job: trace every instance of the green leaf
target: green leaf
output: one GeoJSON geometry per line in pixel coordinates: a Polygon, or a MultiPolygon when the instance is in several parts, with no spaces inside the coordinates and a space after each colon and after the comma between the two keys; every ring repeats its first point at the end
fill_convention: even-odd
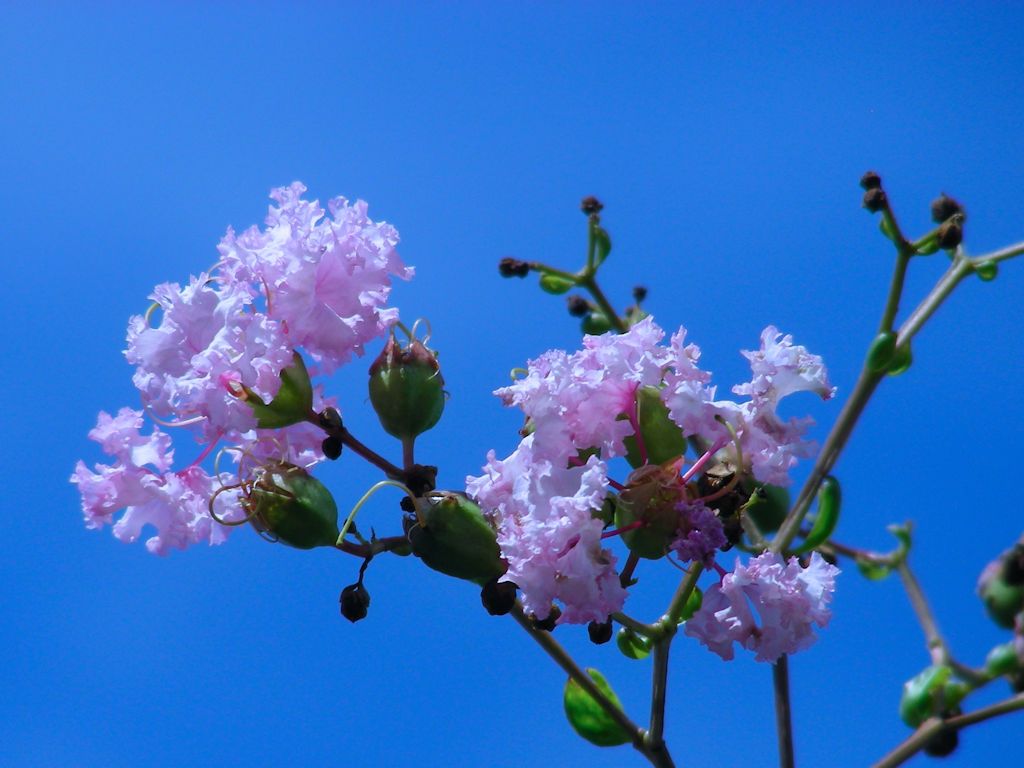
{"type": "Polygon", "coordinates": [[[831,476],[827,476],[822,482],[817,495],[817,514],[811,531],[800,546],[794,550],[795,555],[811,551],[826,541],[834,530],[838,521],[841,504],[841,492],[838,480],[831,476]]]}
{"type": "Polygon", "coordinates": [[[573,280],[552,274],[542,274],[539,283],[541,288],[546,292],[557,295],[563,294],[569,291],[577,283],[573,280]]]}
{"type": "MultiPolygon", "coordinates": [[[[671,419],[667,408],[662,401],[660,389],[650,386],[639,388],[636,394],[637,416],[639,432],[646,450],[647,461],[652,464],[660,464],[683,455],[686,449],[686,441],[680,429],[671,419]]],[[[628,435],[623,441],[627,450],[626,459],[635,469],[643,464],[636,435],[628,435]]]]}
{"type": "MultiPolygon", "coordinates": [[[[573,679],[569,678],[564,689],[563,700],[565,713],[570,724],[577,733],[589,742],[598,746],[616,746],[628,743],[633,739],[627,730],[615,721],[588,692],[573,679]]],[[[596,669],[588,668],[586,672],[600,692],[621,709],[621,703],[603,675],[596,669]]]]}
{"type": "Polygon", "coordinates": [[[944,665],[933,665],[925,669],[913,678],[904,683],[899,709],[900,718],[911,728],[916,728],[933,714],[941,710],[944,702],[940,701],[942,691],[952,674],[951,668],[944,665]]]}
{"type": "Polygon", "coordinates": [[[646,658],[650,655],[651,649],[651,643],[650,639],[640,635],[627,627],[622,627],[617,634],[616,638],[616,642],[619,649],[626,657],[636,660],[641,660],[646,658]]]}
{"type": "Polygon", "coordinates": [[[605,260],[611,251],[611,241],[607,231],[600,227],[595,227],[594,231],[595,249],[595,257],[594,264],[595,268],[599,267],[605,260]]]}
{"type": "Polygon", "coordinates": [[[893,570],[893,566],[887,563],[870,560],[861,559],[857,558],[856,563],[858,569],[862,575],[870,580],[877,581],[883,580],[889,576],[893,570]]]}
{"type": "Polygon", "coordinates": [[[257,420],[257,426],[261,428],[280,428],[305,421],[312,410],[312,387],[309,376],[301,356],[295,352],[292,365],[282,370],[280,376],[282,382],[277,394],[269,404],[265,404],[256,394],[247,388],[245,402],[250,405],[257,420]]]}
{"type": "Polygon", "coordinates": [[[897,339],[896,334],[889,332],[882,332],[877,335],[869,347],[866,362],[868,369],[876,373],[886,371],[892,361],[896,346],[897,339]]]}

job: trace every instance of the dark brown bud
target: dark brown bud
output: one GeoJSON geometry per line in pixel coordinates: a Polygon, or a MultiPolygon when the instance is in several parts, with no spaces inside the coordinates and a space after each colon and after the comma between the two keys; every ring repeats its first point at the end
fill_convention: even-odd
{"type": "Polygon", "coordinates": [[[415,513],[415,505],[412,499],[409,496],[405,495],[400,498],[400,508],[404,511],[411,514],[415,513]]]}
{"type": "Polygon", "coordinates": [[[481,601],[484,607],[490,615],[499,616],[508,614],[515,605],[517,586],[514,582],[499,582],[496,577],[485,583],[481,591],[481,601]]]}
{"type": "Polygon", "coordinates": [[[635,302],[639,304],[645,300],[648,294],[648,289],[642,285],[638,285],[633,288],[632,294],[635,302]]]}
{"type": "Polygon", "coordinates": [[[511,257],[505,257],[499,261],[499,272],[504,278],[518,277],[522,278],[527,276],[530,271],[529,263],[521,260],[515,259],[511,257]]]}
{"type": "Polygon", "coordinates": [[[864,195],[862,204],[869,212],[874,213],[884,210],[888,205],[886,193],[879,187],[866,190],[864,195]]]}
{"type": "Polygon", "coordinates": [[[603,644],[609,642],[613,635],[613,625],[610,618],[605,622],[601,623],[593,621],[588,624],[588,634],[591,641],[596,644],[603,644]]]}
{"type": "Polygon", "coordinates": [[[947,728],[937,733],[926,742],[923,749],[925,753],[933,757],[944,757],[949,755],[957,748],[959,741],[957,728],[947,728]]]}
{"type": "Polygon", "coordinates": [[[600,213],[604,206],[595,196],[587,196],[582,199],[581,204],[581,211],[588,216],[600,213]]]}
{"type": "Polygon", "coordinates": [[[882,185],[881,177],[874,171],[869,170],[860,178],[860,185],[864,190],[880,189],[882,185]]]}
{"type": "Polygon", "coordinates": [[[962,206],[959,202],[944,193],[931,203],[931,215],[934,222],[941,224],[953,216],[959,214],[964,215],[964,210],[962,206]]]}
{"type": "Polygon", "coordinates": [[[339,601],[342,616],[354,623],[366,617],[368,612],[368,607],[370,603],[370,595],[361,582],[344,587],[341,593],[339,601]]]}
{"type": "Polygon", "coordinates": [[[335,432],[341,429],[343,425],[342,419],[337,409],[333,408],[327,408],[319,414],[319,421],[322,428],[328,432],[335,432]]]}
{"type": "Polygon", "coordinates": [[[335,460],[339,458],[342,452],[343,446],[341,439],[335,435],[331,435],[323,440],[321,448],[324,455],[328,460],[335,460]]]}
{"type": "Polygon", "coordinates": [[[939,227],[937,239],[939,246],[944,249],[950,250],[955,248],[961,243],[963,235],[962,225],[958,216],[947,220],[939,227]]]}
{"type": "Polygon", "coordinates": [[[575,317],[582,317],[588,314],[591,309],[590,303],[581,295],[575,294],[567,297],[567,305],[569,314],[575,317]]]}
{"type": "Polygon", "coordinates": [[[556,626],[557,620],[561,614],[560,608],[552,604],[548,617],[542,620],[532,617],[532,621],[534,628],[543,631],[552,632],[556,626]]]}
{"type": "Polygon", "coordinates": [[[1003,578],[1006,583],[1012,586],[1024,586],[1024,544],[1018,544],[1009,552],[1003,565],[1003,578]]]}

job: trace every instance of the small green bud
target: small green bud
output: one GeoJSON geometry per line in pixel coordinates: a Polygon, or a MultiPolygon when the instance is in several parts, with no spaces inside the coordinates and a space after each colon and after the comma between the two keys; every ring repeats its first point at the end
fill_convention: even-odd
{"type": "Polygon", "coordinates": [[[985,663],[985,671],[994,677],[998,677],[1020,671],[1024,665],[1024,661],[1019,657],[1014,642],[1009,642],[993,647],[987,656],[985,663]]]}
{"type": "Polygon", "coordinates": [[[549,293],[556,295],[564,294],[576,285],[575,281],[557,275],[549,274],[542,274],[539,281],[541,289],[549,293]]]}
{"type": "Polygon", "coordinates": [[[444,383],[435,354],[420,341],[414,340],[403,350],[392,333],[382,352],[370,367],[369,391],[371,403],[385,431],[400,439],[413,438],[433,427],[441,417],[445,403],[444,383]]]}
{"type": "Polygon", "coordinates": [[[341,615],[353,623],[367,617],[370,595],[361,582],[344,587],[339,599],[341,615]]]}
{"type": "Polygon", "coordinates": [[[1013,629],[1016,615],[1024,609],[1024,586],[1009,584],[1005,577],[1005,559],[1001,559],[987,567],[979,580],[978,590],[980,596],[991,619],[1001,627],[1013,629]]]}
{"type": "Polygon", "coordinates": [[[500,555],[495,532],[477,505],[466,497],[450,492],[434,503],[429,503],[421,510],[422,524],[416,522],[408,529],[408,537],[414,554],[429,567],[442,573],[475,582],[482,585],[503,575],[508,568],[500,555]]]}
{"type": "Polygon", "coordinates": [[[651,643],[650,639],[637,633],[626,627],[621,627],[616,636],[616,642],[619,649],[626,657],[636,660],[641,660],[647,658],[651,651],[651,643]]]}
{"type": "Polygon", "coordinates": [[[945,703],[941,700],[944,687],[951,677],[952,669],[945,665],[933,665],[925,669],[913,678],[904,683],[899,709],[900,718],[911,728],[917,728],[929,717],[943,709],[945,703]]]}
{"type": "Polygon", "coordinates": [[[866,364],[869,370],[876,373],[880,373],[886,371],[892,360],[896,349],[897,335],[891,332],[882,332],[877,335],[869,347],[867,355],[866,364]]]}
{"type": "Polygon", "coordinates": [[[252,523],[258,530],[267,532],[286,544],[301,549],[309,549],[320,546],[335,546],[339,535],[337,506],[328,489],[304,469],[291,464],[281,463],[264,468],[251,490],[245,504],[253,515],[252,523]]]}
{"type": "Polygon", "coordinates": [[[887,372],[888,376],[897,376],[907,371],[911,367],[913,360],[911,345],[908,341],[896,347],[888,367],[887,372]]]}
{"type": "Polygon", "coordinates": [[[698,587],[694,587],[687,599],[680,614],[679,623],[682,623],[688,620],[701,608],[703,597],[702,591],[698,587]]]}
{"type": "Polygon", "coordinates": [[[613,326],[611,322],[604,313],[594,308],[582,321],[581,326],[583,333],[591,335],[601,335],[611,330],[613,326]]]}
{"type": "Polygon", "coordinates": [[[975,271],[979,278],[985,281],[992,281],[998,276],[998,264],[995,262],[990,260],[986,260],[979,263],[975,266],[975,271]]]}
{"type": "MultiPolygon", "coordinates": [[[[646,386],[637,390],[636,397],[637,419],[639,426],[639,435],[646,450],[646,459],[649,464],[661,464],[685,454],[687,444],[681,430],[670,418],[668,409],[663,402],[659,388],[646,386]]],[[[626,458],[635,469],[643,464],[637,436],[631,435],[623,439],[627,451],[626,458]]]]}

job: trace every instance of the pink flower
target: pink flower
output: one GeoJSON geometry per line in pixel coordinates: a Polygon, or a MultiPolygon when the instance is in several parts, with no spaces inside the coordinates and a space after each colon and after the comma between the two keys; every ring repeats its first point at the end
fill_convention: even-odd
{"type": "Polygon", "coordinates": [[[369,220],[365,201],[351,205],[340,196],[328,202],[329,219],[317,201],[302,200],[306,188],[299,181],[270,193],[279,206],[270,209],[263,232],[255,226],[238,236],[230,229],[219,246],[225,272],[237,281],[260,284],[267,294],[267,315],[285,325],[292,346],[305,348],[328,374],[355,354],[362,355],[364,344],[381,335],[398,319],[398,310],[385,307],[393,275],[408,280],[414,271],[404,266],[397,253],[398,232],[390,225],[369,220]]]}
{"type": "Polygon", "coordinates": [[[824,628],[832,617],[828,605],[834,591],[834,581],[840,570],[825,562],[817,552],[812,554],[808,567],[802,568],[795,556],[786,563],[777,553],[766,552],[742,566],[737,558],[735,570],[705,592],[701,608],[685,625],[686,634],[696,638],[727,661],[734,657],[733,642],[756,653],[756,660],[774,662],[783,654],[791,654],[809,647],[815,641],[814,626],[824,628]]]}
{"type": "Polygon", "coordinates": [[[565,606],[559,622],[578,623],[606,620],[609,614],[621,608],[626,596],[615,568],[615,556],[601,547],[602,522],[592,516],[602,506],[607,484],[605,463],[592,456],[585,466],[569,468],[534,454],[535,436],[531,435],[506,459],[499,461],[491,450],[482,477],[467,477],[466,490],[496,522],[498,530],[497,540],[509,569],[503,579],[519,585],[525,609],[541,619],[548,617],[553,600],[558,600],[565,606]]]}

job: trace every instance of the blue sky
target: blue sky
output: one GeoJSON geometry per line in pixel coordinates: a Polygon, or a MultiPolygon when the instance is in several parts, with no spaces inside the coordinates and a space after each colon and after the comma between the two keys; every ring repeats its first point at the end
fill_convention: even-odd
{"type": "MultiPolygon", "coordinates": [[[[860,204],[857,180],[869,166],[881,172],[907,231],[927,229],[929,201],[944,189],[968,206],[967,247],[976,253],[1024,238],[1021,10],[1009,4],[859,6],[836,10],[813,4],[615,4],[579,4],[139,4],[7,4],[0,12],[0,222],[7,237],[7,287],[0,311],[8,362],[2,382],[5,548],[0,687],[0,763],[6,766],[363,765],[485,766],[642,764],[627,748],[599,750],[574,737],[561,714],[562,676],[510,621],[484,615],[475,591],[407,560],[379,558],[370,568],[371,615],[354,627],[337,616],[337,595],[359,566],[339,553],[270,547],[246,529],[218,549],[194,549],[162,559],[82,527],[76,491],[66,482],[76,459],[99,460],[86,436],[98,410],[138,404],[122,354],[126,318],[144,309],[151,286],[207,268],[223,231],[263,220],[268,189],[301,178],[321,200],[337,194],[369,200],[371,216],[395,224],[418,277],[392,294],[404,318],[429,317],[451,397],[442,423],[421,441],[420,455],[441,466],[440,486],[458,488],[491,449],[511,451],[520,419],[490,395],[513,367],[551,347],[576,348],[579,331],[559,299],[497,276],[496,261],[507,254],[577,268],[586,240],[578,199],[598,194],[615,244],[603,282],[620,307],[636,282],[651,287],[648,309],[669,329],[684,323],[722,385],[745,380],[744,350],[772,323],[826,358],[841,397],[850,390],[881,310],[893,256],[860,204]]],[[[920,336],[912,370],[882,387],[838,466],[846,506],[837,537],[856,545],[887,548],[886,523],[914,519],[918,525],[913,562],[956,653],[973,665],[1007,636],[986,622],[972,590],[978,571],[1022,530],[1015,454],[1024,419],[1019,308],[1024,291],[1024,263],[1009,262],[994,283],[967,282],[920,336]]],[[[928,663],[921,638],[897,582],[865,583],[851,568],[841,577],[832,625],[813,649],[792,659],[798,757],[803,765],[867,765],[907,735],[895,714],[901,683],[928,663]]],[[[746,659],[726,663],[683,638],[674,647],[668,735],[679,765],[772,765],[775,761],[770,669],[746,659]]],[[[602,668],[635,718],[644,718],[650,665],[589,644],[581,630],[557,631],[584,664],[602,668]]],[[[352,431],[397,456],[365,403],[365,359],[342,370],[332,382],[352,431]]],[[[966,732],[950,766],[984,765],[1018,747],[1022,714],[966,732]]],[[[629,608],[647,619],[662,612],[678,574],[665,563],[651,563],[629,608]]],[[[346,510],[377,477],[348,455],[323,474],[346,510]]],[[[942,254],[912,264],[907,304],[924,294],[942,270],[942,254]]],[[[398,527],[397,500],[384,496],[366,512],[381,533],[398,527]]],[[[840,408],[806,400],[821,436],[840,408]]]]}

